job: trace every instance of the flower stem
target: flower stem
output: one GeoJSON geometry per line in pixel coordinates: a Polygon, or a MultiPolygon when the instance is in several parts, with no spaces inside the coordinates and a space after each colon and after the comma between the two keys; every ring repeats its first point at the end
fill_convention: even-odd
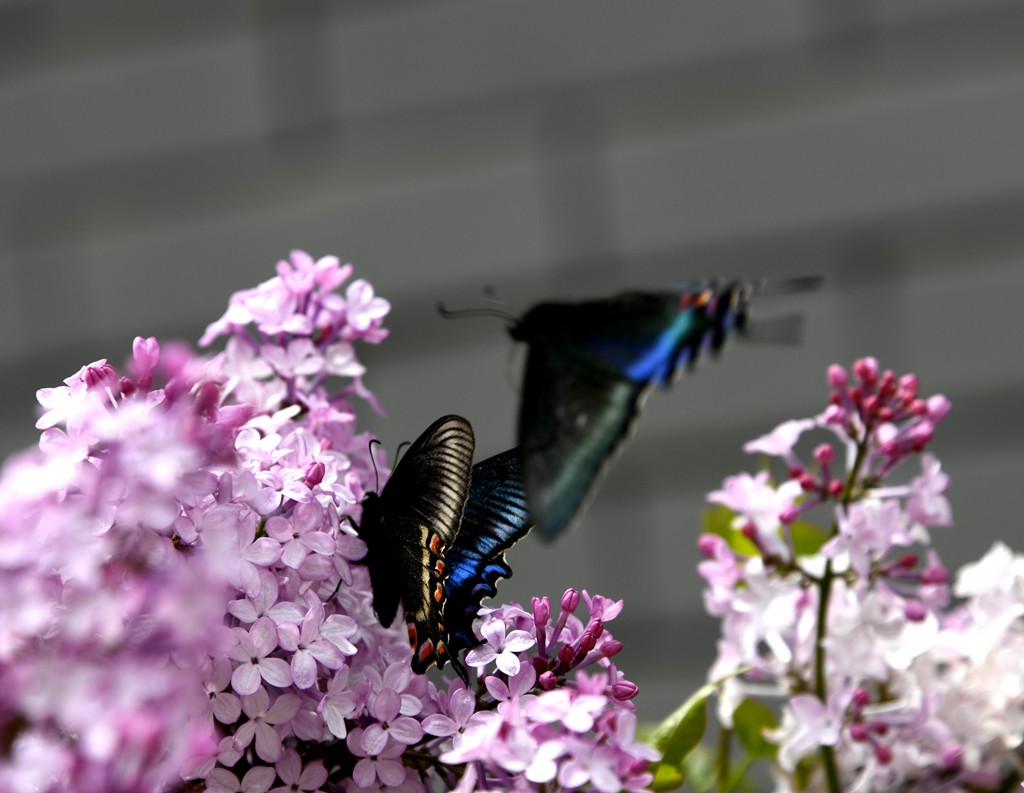
{"type": "MultiPolygon", "coordinates": [[[[828,560],[821,580],[815,649],[815,692],[821,702],[827,704],[828,698],[825,674],[825,651],[824,642],[826,635],[826,621],[833,577],[832,561],[828,560]]],[[[832,746],[824,745],[820,749],[827,782],[827,787],[830,793],[840,793],[841,786],[832,746]]]]}
{"type": "MultiPolygon", "coordinates": [[[[832,560],[828,558],[819,586],[819,597],[815,643],[814,672],[815,693],[822,703],[827,705],[828,697],[825,663],[825,641],[827,634],[827,623],[828,609],[834,575],[832,560]]],[[[856,456],[848,477],[841,499],[841,504],[844,511],[852,499],[855,486],[865,459],[870,429],[868,427],[862,440],[857,446],[856,456]]],[[[821,747],[822,761],[827,783],[827,789],[832,793],[840,793],[841,785],[833,747],[825,745],[821,747]]],[[[833,536],[839,533],[838,525],[833,523],[833,536]]]]}
{"type": "Polygon", "coordinates": [[[730,769],[731,765],[730,760],[732,730],[721,728],[719,732],[719,737],[716,758],[716,763],[717,769],[715,787],[716,793],[726,793],[730,788],[730,769]]]}

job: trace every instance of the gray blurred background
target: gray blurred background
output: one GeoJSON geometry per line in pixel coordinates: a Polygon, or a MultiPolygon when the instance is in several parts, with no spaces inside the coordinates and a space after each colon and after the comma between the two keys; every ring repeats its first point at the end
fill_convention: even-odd
{"type": "Polygon", "coordinates": [[[442,321],[434,306],[481,307],[493,293],[515,315],[542,299],[604,296],[628,288],[661,288],[700,276],[825,276],[821,292],[761,301],[754,315],[805,314],[802,347],[736,345],[667,392],[652,395],[634,437],[577,531],[549,548],[529,537],[509,554],[516,576],[502,586],[502,597],[557,596],[570,584],[626,599],[626,612],[610,627],[626,644],[620,664],[641,686],[640,715],[662,717],[700,681],[713,654],[717,625],[702,615],[695,542],[704,495],[730,474],[756,464],[739,447],[786,418],[809,415],[824,405],[826,365],[874,353],[886,367],[919,373],[923,393],[946,393],[955,406],[933,445],[951,476],[956,528],[937,531],[937,547],[952,566],[978,556],[1000,537],[1020,548],[1024,386],[1020,300],[1024,290],[1024,4],[999,0],[607,2],[603,1],[171,2],[0,0],[0,415],[4,454],[34,441],[34,393],[100,356],[121,363],[136,334],[196,339],[235,291],[272,277],[274,263],[294,248],[343,257],[393,303],[390,340],[361,354],[388,419],[364,415],[391,450],[445,412],[461,412],[475,424],[480,457],[513,445],[518,358],[500,320],[442,321]]]}

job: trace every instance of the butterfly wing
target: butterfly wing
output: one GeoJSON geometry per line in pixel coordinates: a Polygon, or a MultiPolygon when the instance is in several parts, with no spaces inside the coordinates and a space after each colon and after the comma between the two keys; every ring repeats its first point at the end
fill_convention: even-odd
{"type": "Polygon", "coordinates": [[[379,496],[368,495],[364,502],[359,534],[366,541],[368,548],[366,560],[373,584],[374,608],[382,624],[390,625],[401,601],[409,628],[409,639],[414,652],[412,664],[414,671],[422,673],[434,662],[441,668],[450,657],[447,645],[448,634],[442,620],[444,604],[444,580],[447,573],[445,554],[457,535],[468,492],[474,445],[473,430],[466,420],[457,416],[445,416],[433,423],[410,447],[395,469],[379,496]]]}
{"type": "Polygon", "coordinates": [[[514,337],[530,344],[519,416],[519,435],[524,467],[523,474],[529,506],[543,537],[552,539],[560,534],[580,511],[624,441],[651,386],[669,383],[684,366],[691,367],[705,348],[717,353],[731,328],[744,326],[749,288],[739,283],[720,288],[709,286],[679,292],[629,293],[613,298],[574,304],[542,304],[532,309],[512,331],[514,337]]]}
{"type": "Polygon", "coordinates": [[[504,557],[504,552],[528,532],[532,526],[523,486],[520,450],[515,448],[486,459],[473,467],[467,500],[459,533],[446,555],[448,574],[443,585],[446,597],[444,615],[449,634],[449,650],[454,658],[462,648],[476,647],[480,642],[471,629],[483,598],[496,595],[496,579],[509,577],[513,574],[504,557]]]}
{"type": "Polygon", "coordinates": [[[530,350],[519,415],[519,435],[523,465],[523,477],[529,508],[543,537],[549,541],[564,531],[592,492],[636,418],[643,394],[648,387],[589,366],[577,359],[560,355],[557,349],[541,345],[530,350]]]}

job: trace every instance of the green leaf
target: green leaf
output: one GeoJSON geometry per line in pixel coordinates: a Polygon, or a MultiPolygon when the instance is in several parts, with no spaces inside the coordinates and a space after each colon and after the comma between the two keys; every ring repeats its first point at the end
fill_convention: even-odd
{"type": "Polygon", "coordinates": [[[731,550],[737,554],[750,557],[760,556],[760,552],[755,544],[739,531],[733,528],[733,521],[736,516],[733,511],[722,505],[717,505],[703,513],[702,520],[705,531],[723,538],[731,550]]]}
{"type": "Polygon", "coordinates": [[[791,524],[790,530],[795,552],[799,556],[814,555],[830,538],[828,532],[813,523],[798,520],[791,524]]]}
{"type": "Polygon", "coordinates": [[[684,758],[700,741],[706,729],[706,701],[717,688],[716,684],[710,683],[700,688],[692,695],[672,714],[659,725],[652,736],[651,744],[663,754],[662,763],[678,768],[684,758]]]}
{"type": "Polygon", "coordinates": [[[663,763],[660,763],[654,767],[654,778],[649,789],[658,793],[677,790],[682,787],[685,780],[683,773],[680,769],[663,763]]]}
{"type": "Polygon", "coordinates": [[[714,790],[717,777],[717,771],[714,754],[708,747],[702,745],[695,748],[685,759],[683,763],[683,774],[689,786],[697,793],[709,793],[714,790]]]}
{"type": "Polygon", "coordinates": [[[764,730],[776,727],[777,721],[772,711],[761,702],[751,699],[745,699],[736,709],[733,716],[734,723],[733,732],[751,759],[765,759],[774,757],[777,747],[765,738],[764,730]]]}

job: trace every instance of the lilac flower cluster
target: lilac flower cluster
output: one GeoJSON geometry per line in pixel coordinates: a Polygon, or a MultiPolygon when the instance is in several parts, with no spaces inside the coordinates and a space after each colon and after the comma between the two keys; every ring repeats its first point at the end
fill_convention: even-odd
{"type": "Polygon", "coordinates": [[[451,714],[426,720],[423,727],[432,735],[451,737],[450,746],[440,757],[442,763],[471,764],[458,790],[569,790],[585,788],[606,792],[644,790],[654,778],[647,771],[647,762],[658,758],[658,753],[635,739],[636,719],[631,702],[638,689],[608,660],[623,648],[603,627],[622,610],[622,601],[611,602],[599,595],[582,594],[591,619],[585,624],[575,616],[581,594],[572,588],[564,593],[558,618],[552,625],[549,598],[534,598],[529,612],[515,603],[480,612],[486,615],[480,630],[485,642],[467,654],[466,663],[478,669],[487,693],[478,695],[476,711],[472,710],[472,695],[455,682],[446,700],[451,714]],[[497,669],[487,676],[484,671],[492,661],[497,669]],[[595,665],[592,674],[576,670],[595,665]],[[575,671],[574,680],[565,677],[575,671]]]}
{"type": "Polygon", "coordinates": [[[130,793],[165,790],[262,791],[427,790],[441,784],[462,789],[640,789],[651,781],[645,770],[653,751],[635,741],[635,689],[609,660],[621,647],[604,628],[622,605],[583,593],[590,620],[576,618],[581,595],[570,589],[554,622],[546,597],[527,611],[513,603],[482,613],[481,643],[465,660],[478,670],[478,690],[413,674],[403,620],[385,629],[374,616],[364,545],[353,529],[364,494],[388,473],[371,459],[368,435],[357,432],[351,396],[377,404],[364,385],[354,343],[382,341],[388,304],[362,279],[347,284],[352,266],[296,251],[277,267],[277,277],[233,296],[226,314],[205,331],[203,345],[226,334],[225,350],[209,358],[139,338],[124,377],[104,360],[83,368],[61,388],[41,390],[40,447],[8,462],[0,483],[0,753],[0,790],[130,793]]]}
{"type": "Polygon", "coordinates": [[[723,623],[712,680],[720,681],[719,718],[729,728],[742,701],[767,694],[782,698],[781,724],[766,734],[776,745],[776,790],[941,791],[997,790],[1021,773],[1020,749],[1024,740],[1024,620],[1023,560],[1001,547],[961,573],[954,593],[968,600],[957,609],[950,609],[949,575],[930,543],[929,528],[951,525],[951,511],[945,494],[949,481],[936,458],[925,451],[950,405],[944,397],[919,398],[917,378],[881,371],[873,358],[856,361],[851,374],[836,365],[829,369],[830,406],[816,418],[787,422],[744,448],[782,461],[785,478],[774,482],[768,470],[730,477],[708,499],[732,512],[732,530],[704,535],[700,540],[706,609],[723,623]],[[833,440],[813,447],[808,463],[796,448],[804,433],[814,429],[830,432],[833,440]],[[912,456],[920,459],[920,473],[900,485],[889,479],[912,456]],[[831,517],[831,530],[818,530],[806,519],[821,514],[831,517]]]}

